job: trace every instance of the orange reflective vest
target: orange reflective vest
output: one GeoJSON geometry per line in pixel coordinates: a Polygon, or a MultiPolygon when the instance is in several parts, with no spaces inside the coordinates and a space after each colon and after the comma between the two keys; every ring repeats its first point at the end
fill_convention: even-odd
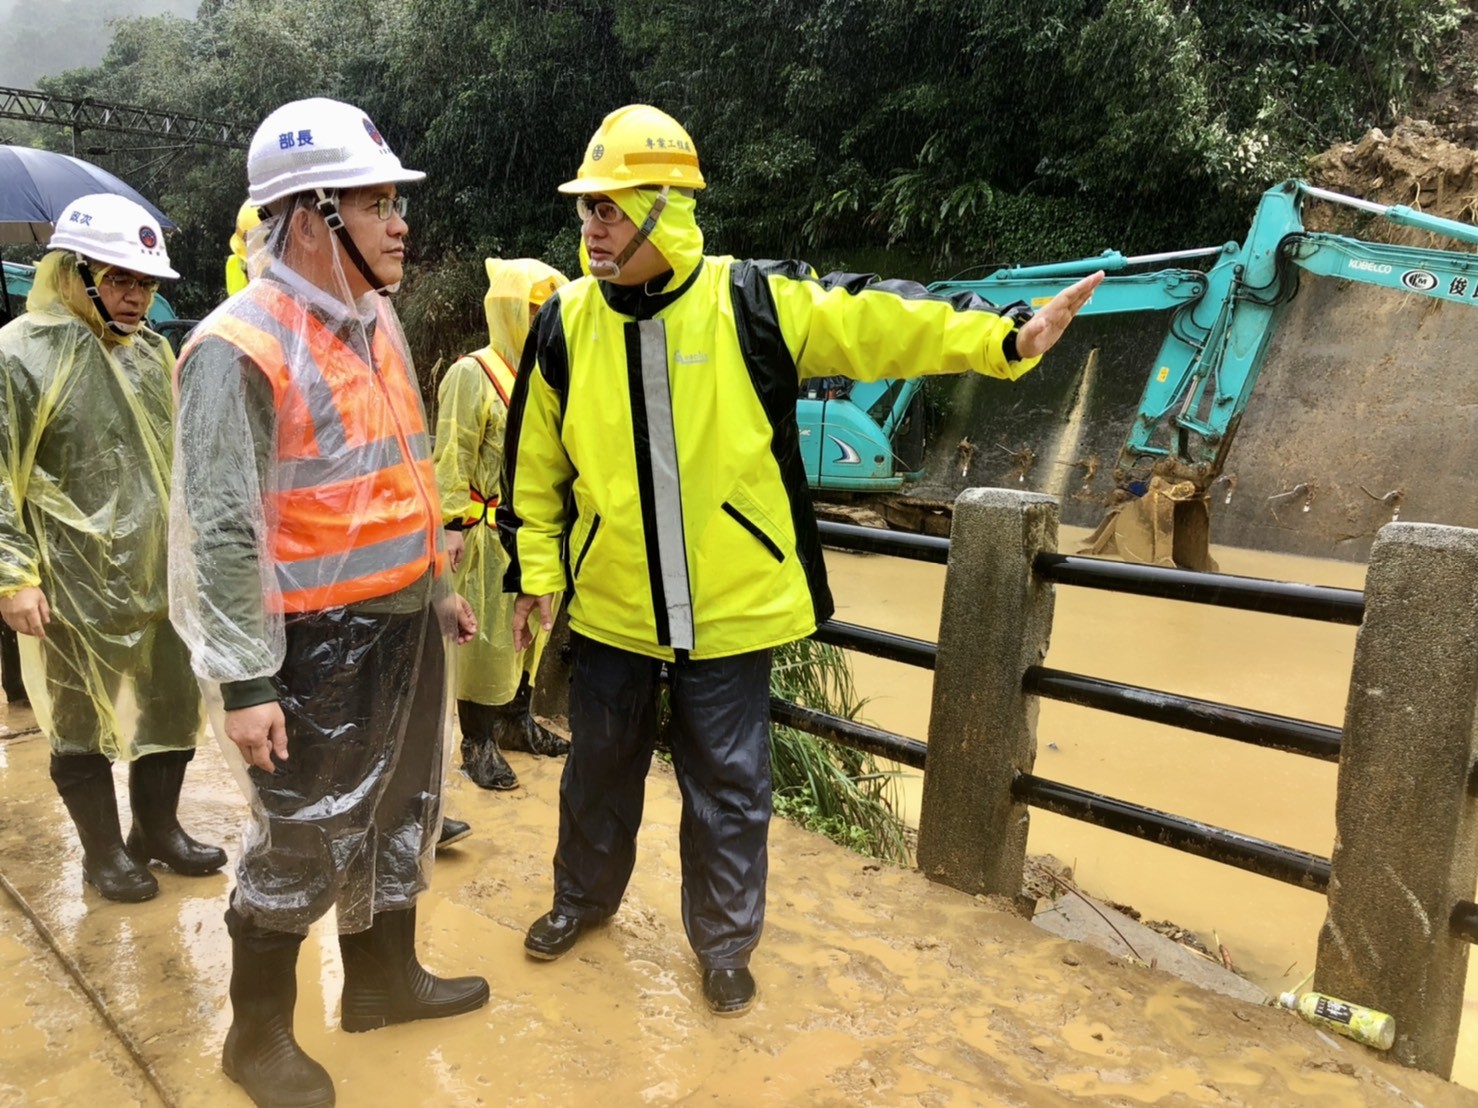
{"type": "Polygon", "coordinates": [[[272,386],[276,411],[275,479],[263,495],[278,591],[272,605],[288,613],[317,611],[388,595],[443,567],[441,528],[430,442],[418,393],[396,345],[387,338],[388,307],[381,301],[369,364],[295,300],[267,281],[257,281],[226,311],[191,335],[190,347],[209,335],[232,344],[253,362],[272,386]]]}

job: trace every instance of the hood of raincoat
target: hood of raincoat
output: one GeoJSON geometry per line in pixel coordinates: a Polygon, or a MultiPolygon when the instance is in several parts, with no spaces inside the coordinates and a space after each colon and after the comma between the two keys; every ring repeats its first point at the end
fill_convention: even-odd
{"type": "MultiPolygon", "coordinates": [[[[696,219],[696,198],[684,191],[673,189],[669,192],[666,206],[650,236],[650,240],[672,268],[673,276],[660,292],[679,287],[702,261],[704,240],[696,219]]],[[[608,195],[638,227],[646,218],[660,193],[660,189],[638,188],[611,191],[608,195]]],[[[582,239],[581,252],[582,269],[589,275],[588,261],[582,239]]]]}
{"type": "Polygon", "coordinates": [[[556,289],[568,282],[567,278],[557,270],[534,258],[508,259],[487,258],[484,265],[490,288],[484,298],[484,307],[489,333],[489,345],[511,368],[518,368],[531,322],[531,305],[542,305],[556,289]]]}
{"type": "MultiPolygon", "coordinates": [[[[118,334],[107,327],[87,294],[86,287],[77,269],[79,255],[70,251],[55,250],[47,253],[38,265],[27,300],[27,312],[39,314],[68,313],[81,321],[108,346],[126,345],[132,342],[133,335],[118,334]]],[[[95,281],[99,282],[115,267],[89,260],[95,281]]],[[[153,303],[152,293],[145,305],[143,326],[147,326],[147,314],[153,303]]]]}

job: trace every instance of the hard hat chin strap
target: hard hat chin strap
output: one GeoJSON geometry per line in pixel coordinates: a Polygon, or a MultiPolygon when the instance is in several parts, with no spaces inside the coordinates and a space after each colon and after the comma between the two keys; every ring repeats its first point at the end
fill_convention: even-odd
{"type": "Polygon", "coordinates": [[[334,232],[352,263],[374,292],[387,298],[390,294],[389,285],[378,277],[360,252],[341,216],[338,204],[338,191],[318,188],[314,190],[317,199],[316,207],[328,227],[334,232]]]}
{"type": "Polygon", "coordinates": [[[138,324],[128,325],[114,320],[103,301],[90,266],[79,255],[77,266],[79,274],[83,281],[87,294],[106,327],[114,333],[123,336],[134,334],[139,328],[138,324]]]}
{"type": "Polygon", "coordinates": [[[601,280],[614,280],[619,278],[623,267],[649,238],[667,204],[670,186],[663,186],[646,217],[636,233],[619,254],[610,262],[590,263],[591,274],[601,280]]]}

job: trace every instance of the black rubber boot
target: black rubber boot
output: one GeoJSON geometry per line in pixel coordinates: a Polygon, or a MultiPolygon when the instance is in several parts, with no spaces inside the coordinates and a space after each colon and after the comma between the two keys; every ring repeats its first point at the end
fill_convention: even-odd
{"type": "Polygon", "coordinates": [[[345,979],[341,1010],[341,1026],[347,1032],[361,1032],[410,1021],[448,1017],[474,1011],[487,1003],[490,994],[486,979],[474,976],[444,979],[433,976],[420,965],[415,952],[416,910],[411,909],[378,913],[368,931],[339,936],[345,979]]]}
{"type": "Polygon", "coordinates": [[[494,736],[500,749],[523,752],[541,756],[556,757],[568,754],[570,746],[568,741],[555,735],[536,721],[531,713],[531,689],[526,673],[513,699],[504,705],[492,707],[494,736]]]}
{"type": "Polygon", "coordinates": [[[0,689],[9,705],[18,707],[28,705],[28,695],[25,689],[21,672],[17,633],[0,621],[0,689]]]}
{"type": "Polygon", "coordinates": [[[750,1009],[755,999],[756,987],[753,977],[746,967],[729,969],[704,969],[702,976],[702,983],[705,1000],[711,1011],[720,1016],[731,1017],[741,1015],[750,1009]]]}
{"type": "Polygon", "coordinates": [[[500,791],[510,790],[518,787],[518,778],[501,753],[494,732],[493,713],[499,710],[466,700],[458,700],[457,708],[462,734],[461,748],[464,773],[481,788],[500,791]]]}
{"type": "Polygon", "coordinates": [[[50,774],[77,830],[84,851],[83,877],[107,899],[132,903],[150,899],[158,893],[157,881],[150,872],[131,857],[124,848],[110,761],[101,754],[79,755],[53,755],[50,764],[50,774]]]}
{"type": "Polygon", "coordinates": [[[222,1055],[222,1068],[227,1077],[241,1085],[259,1108],[319,1108],[336,1104],[335,1086],[328,1072],[299,1047],[292,1032],[297,991],[296,967],[302,936],[263,930],[243,919],[232,906],[225,915],[232,942],[233,959],[230,989],[233,1017],[222,1055]]]}
{"type": "Polygon", "coordinates": [[[160,752],[137,759],[130,765],[130,791],[133,814],[133,825],[126,844],[129,854],[143,865],[154,859],[164,863],[177,873],[189,876],[203,876],[215,873],[226,863],[226,854],[222,849],[198,842],[184,832],[177,819],[178,803],[187,765],[194,758],[195,750],[160,752]]]}

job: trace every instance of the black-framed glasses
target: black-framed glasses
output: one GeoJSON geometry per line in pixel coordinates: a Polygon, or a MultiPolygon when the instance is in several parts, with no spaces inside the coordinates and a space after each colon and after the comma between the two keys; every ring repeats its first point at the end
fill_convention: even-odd
{"type": "Polygon", "coordinates": [[[584,196],[578,196],[576,202],[576,210],[579,220],[583,224],[593,216],[602,224],[611,225],[619,224],[628,218],[616,203],[608,198],[590,199],[584,196]]]}
{"type": "Polygon", "coordinates": [[[152,277],[142,277],[131,274],[111,272],[102,277],[102,283],[121,293],[127,293],[139,290],[147,294],[151,294],[159,288],[160,282],[152,277]]]}
{"type": "Polygon", "coordinates": [[[380,221],[388,221],[392,214],[404,218],[408,210],[408,196],[400,195],[392,197],[383,195],[377,198],[374,211],[380,221]]]}

